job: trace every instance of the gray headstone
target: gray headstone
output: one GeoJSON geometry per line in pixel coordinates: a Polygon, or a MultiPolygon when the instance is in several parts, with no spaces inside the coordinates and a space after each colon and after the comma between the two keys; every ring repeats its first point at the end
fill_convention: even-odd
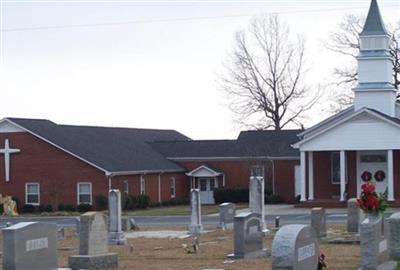
{"type": "Polygon", "coordinates": [[[400,261],[400,212],[397,212],[392,214],[388,220],[389,226],[389,244],[390,258],[397,261],[400,261]]]}
{"type": "Polygon", "coordinates": [[[191,192],[191,218],[190,222],[189,229],[190,234],[196,235],[201,233],[203,229],[202,223],[201,220],[201,208],[200,193],[199,189],[192,189],[191,192]]]}
{"type": "Polygon", "coordinates": [[[79,255],[71,256],[69,258],[69,267],[73,269],[91,269],[114,268],[118,267],[118,261],[117,254],[113,253],[108,253],[108,246],[107,223],[106,217],[100,212],[87,212],[80,217],[80,236],[79,255]]]}
{"type": "Polygon", "coordinates": [[[249,212],[245,213],[240,213],[234,217],[234,253],[227,256],[233,258],[254,258],[268,255],[267,252],[263,247],[263,240],[264,234],[262,228],[261,215],[254,213],[249,212]]]}
{"type": "Polygon", "coordinates": [[[114,245],[125,245],[127,241],[122,230],[121,203],[121,195],[120,191],[116,189],[113,189],[109,191],[109,200],[108,198],[109,206],[109,244],[114,245]]]}
{"type": "Polygon", "coordinates": [[[347,201],[347,232],[352,233],[359,233],[359,226],[361,219],[361,211],[358,206],[357,204],[357,200],[356,198],[352,198],[347,201]]]}
{"type": "Polygon", "coordinates": [[[122,223],[121,222],[121,227],[122,231],[127,231],[131,230],[129,219],[128,217],[122,217],[121,221],[122,223]]]}
{"type": "Polygon", "coordinates": [[[3,269],[12,270],[48,270],[57,268],[57,224],[34,222],[21,222],[2,230],[3,234],[3,269]]]}
{"type": "Polygon", "coordinates": [[[273,240],[272,247],[272,269],[275,270],[281,269],[300,270],[308,270],[317,269],[319,253],[319,246],[316,234],[312,227],[305,225],[287,225],[280,228],[273,240]]]}
{"type": "Polygon", "coordinates": [[[251,212],[253,213],[260,214],[261,218],[262,225],[262,229],[264,232],[267,231],[264,215],[265,211],[264,198],[265,197],[264,192],[264,178],[262,177],[256,176],[252,176],[251,178],[250,176],[249,193],[249,207],[251,212]]]}
{"type": "Polygon", "coordinates": [[[326,217],[325,208],[319,207],[317,208],[312,208],[311,211],[311,226],[315,231],[318,238],[327,236],[326,225],[326,217]]]}
{"type": "Polygon", "coordinates": [[[235,214],[236,214],[235,204],[226,202],[219,205],[219,223],[218,228],[226,229],[226,225],[232,223],[233,223],[235,214]]]}
{"type": "Polygon", "coordinates": [[[361,262],[361,270],[374,269],[378,269],[382,264],[386,263],[389,259],[389,255],[388,240],[385,235],[385,229],[382,218],[377,215],[367,215],[363,222],[361,223],[360,228],[360,240],[361,262]]]}

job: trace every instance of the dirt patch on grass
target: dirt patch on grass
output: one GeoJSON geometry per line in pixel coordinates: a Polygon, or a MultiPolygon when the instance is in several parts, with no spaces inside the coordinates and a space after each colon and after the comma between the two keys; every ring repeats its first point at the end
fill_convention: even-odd
{"type": "MultiPolygon", "coordinates": [[[[119,257],[119,269],[124,269],[173,270],[202,269],[224,269],[228,270],[247,269],[245,270],[271,269],[271,258],[266,258],[239,260],[233,262],[225,258],[227,254],[232,253],[233,249],[232,230],[214,231],[201,236],[200,241],[200,251],[196,254],[190,254],[186,253],[182,245],[192,245],[192,239],[155,239],[143,238],[129,239],[127,246],[111,246],[109,251],[118,253],[119,257]],[[131,246],[133,250],[131,253],[131,246]]],[[[322,243],[319,248],[326,256],[326,262],[329,269],[358,269],[360,260],[360,252],[359,245],[343,245],[322,243]]],[[[79,242],[73,231],[66,231],[66,238],[59,242],[59,267],[67,267],[68,263],[68,256],[73,255],[78,253],[78,246],[79,242]]],[[[264,245],[270,252],[272,244],[273,235],[267,235],[264,240],[264,245]]],[[[331,227],[336,231],[345,229],[342,226],[331,227]]],[[[168,229],[165,226],[161,229],[168,229]]],[[[153,226],[152,230],[157,230],[153,226]]]]}

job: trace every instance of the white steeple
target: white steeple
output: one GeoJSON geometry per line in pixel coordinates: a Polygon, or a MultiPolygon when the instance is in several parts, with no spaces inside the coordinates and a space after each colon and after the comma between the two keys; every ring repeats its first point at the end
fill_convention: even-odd
{"type": "Polygon", "coordinates": [[[358,65],[358,85],[354,88],[355,96],[354,104],[355,110],[365,107],[377,110],[390,116],[395,117],[395,113],[396,91],[393,85],[392,68],[392,64],[389,52],[390,37],[385,29],[376,0],[372,0],[366,21],[363,29],[359,36],[360,40],[360,52],[357,57],[358,65]]]}

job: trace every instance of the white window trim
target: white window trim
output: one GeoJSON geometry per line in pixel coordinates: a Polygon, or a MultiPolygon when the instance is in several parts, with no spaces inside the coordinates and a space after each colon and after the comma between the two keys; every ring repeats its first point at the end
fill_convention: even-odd
{"type": "Polygon", "coordinates": [[[140,194],[146,194],[146,183],[144,175],[141,175],[140,178],[140,194]]]}
{"type": "MultiPolygon", "coordinates": [[[[331,184],[336,185],[340,185],[340,179],[338,182],[334,182],[333,179],[333,156],[335,153],[339,155],[339,165],[340,163],[340,152],[336,151],[332,151],[330,155],[330,162],[331,168],[330,172],[331,184]]],[[[345,156],[345,184],[348,184],[348,162],[347,153],[345,156]]],[[[340,164],[339,167],[340,169],[340,164]]]]}
{"type": "Polygon", "coordinates": [[[170,180],[170,192],[172,188],[173,190],[173,194],[170,194],[171,199],[172,198],[175,198],[176,196],[176,179],[175,177],[171,177],[170,180]]]}
{"type": "Polygon", "coordinates": [[[27,182],[25,185],[25,204],[36,205],[40,205],[40,183],[36,182],[27,182]],[[38,186],[38,203],[28,203],[28,185],[32,185],[33,184],[38,186]]]}
{"type": "Polygon", "coordinates": [[[79,190],[79,185],[82,184],[89,184],[90,190],[90,201],[89,205],[92,205],[92,196],[93,198],[92,191],[92,183],[90,182],[78,182],[77,185],[77,205],[80,205],[81,203],[79,199],[80,196],[78,195],[80,195],[79,190]]]}

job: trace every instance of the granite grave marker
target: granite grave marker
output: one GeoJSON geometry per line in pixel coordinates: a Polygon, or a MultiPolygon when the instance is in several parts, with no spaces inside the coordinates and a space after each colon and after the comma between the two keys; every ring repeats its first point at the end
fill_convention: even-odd
{"type": "Polygon", "coordinates": [[[251,212],[258,214],[261,216],[262,228],[263,232],[267,232],[268,231],[266,227],[265,219],[264,215],[265,211],[264,198],[265,197],[264,192],[264,177],[258,176],[251,176],[250,178],[249,191],[249,207],[251,212]]]}
{"type": "Polygon", "coordinates": [[[192,189],[191,192],[191,217],[190,221],[189,230],[190,234],[195,235],[197,235],[201,233],[203,229],[201,218],[201,208],[200,193],[199,189],[192,189]]]}
{"type": "Polygon", "coordinates": [[[226,202],[219,205],[219,223],[218,228],[225,229],[226,229],[227,224],[229,224],[233,223],[234,217],[236,212],[235,208],[235,204],[226,202]]]}
{"type": "Polygon", "coordinates": [[[316,207],[311,209],[311,226],[315,231],[318,238],[325,237],[327,236],[326,225],[326,217],[325,208],[320,207],[316,207]]]}
{"type": "Polygon", "coordinates": [[[315,231],[311,226],[303,225],[285,225],[276,234],[273,240],[272,247],[272,270],[279,270],[285,269],[289,270],[308,270],[317,269],[319,252],[319,243],[315,231]]]}
{"type": "Polygon", "coordinates": [[[121,195],[120,191],[116,189],[109,190],[109,244],[114,245],[125,245],[127,241],[122,230],[121,207],[121,195]]]}
{"type": "Polygon", "coordinates": [[[7,228],[3,228],[3,269],[12,270],[44,270],[57,269],[57,224],[38,222],[21,222],[7,228]]]}

